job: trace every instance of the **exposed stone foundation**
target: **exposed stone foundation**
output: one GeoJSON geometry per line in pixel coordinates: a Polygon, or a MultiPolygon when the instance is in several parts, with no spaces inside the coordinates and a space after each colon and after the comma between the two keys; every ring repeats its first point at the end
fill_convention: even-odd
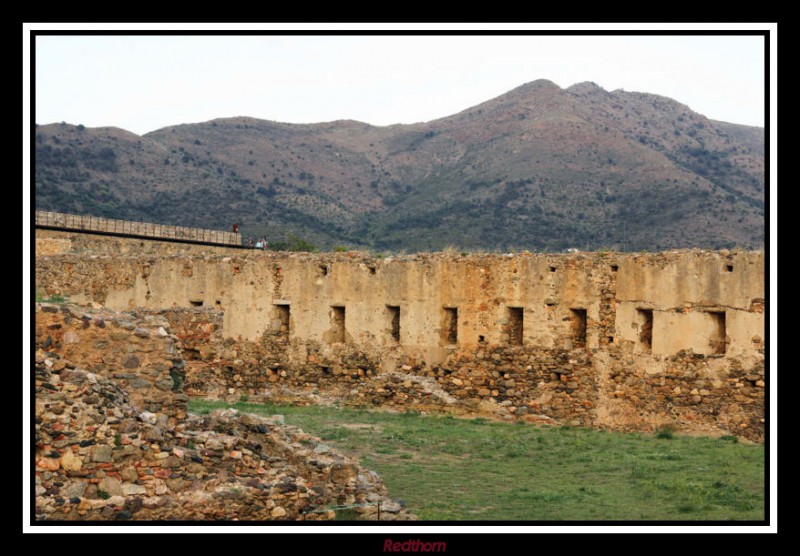
{"type": "Polygon", "coordinates": [[[444,412],[459,415],[478,415],[543,423],[647,431],[669,424],[681,431],[716,435],[735,434],[754,441],[763,441],[764,375],[763,360],[746,369],[740,360],[682,352],[655,362],[652,356],[626,354],[622,349],[610,347],[598,355],[579,350],[539,349],[521,346],[486,346],[479,349],[454,350],[444,362],[431,366],[409,357],[400,357],[392,368],[383,367],[380,360],[344,344],[333,350],[319,344],[291,342],[268,336],[257,342],[225,340],[221,333],[221,312],[181,309],[160,311],[159,316],[167,319],[186,349],[187,394],[236,401],[243,396],[276,403],[325,404],[340,402],[348,405],[384,409],[444,412]],[[301,363],[296,352],[305,354],[301,363]]]}

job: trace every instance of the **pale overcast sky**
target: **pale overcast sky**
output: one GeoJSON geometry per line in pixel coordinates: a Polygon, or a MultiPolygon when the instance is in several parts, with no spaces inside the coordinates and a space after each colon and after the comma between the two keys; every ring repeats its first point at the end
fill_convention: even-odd
{"type": "Polygon", "coordinates": [[[141,134],[166,126],[234,116],[247,116],[284,122],[305,123],[350,119],[381,125],[426,121],[453,114],[536,79],[549,79],[564,88],[581,81],[593,81],[607,90],[622,89],[669,96],[709,118],[749,125],[764,126],[764,40],[757,36],[37,36],[35,53],[36,123],[65,122],[90,126],[116,126],[141,134]]]}

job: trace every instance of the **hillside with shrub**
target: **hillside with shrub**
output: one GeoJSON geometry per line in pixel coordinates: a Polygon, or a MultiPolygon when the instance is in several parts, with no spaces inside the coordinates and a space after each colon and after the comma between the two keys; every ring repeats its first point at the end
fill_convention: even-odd
{"type": "Polygon", "coordinates": [[[40,209],[180,225],[228,229],[236,222],[245,236],[265,236],[273,243],[297,237],[326,249],[341,246],[379,250],[435,251],[452,245],[462,249],[535,250],[591,249],[656,250],[684,247],[763,247],[764,238],[764,129],[709,120],[672,99],[644,93],[605,90],[590,82],[564,88],[540,79],[465,111],[425,123],[379,127],[351,120],[305,125],[238,117],[167,127],[141,136],[116,128],[91,128],[63,123],[35,127],[35,206],[40,209]]]}

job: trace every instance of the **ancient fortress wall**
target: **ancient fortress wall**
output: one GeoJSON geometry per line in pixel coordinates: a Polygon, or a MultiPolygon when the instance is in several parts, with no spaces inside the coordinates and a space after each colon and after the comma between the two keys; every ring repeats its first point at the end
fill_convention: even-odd
{"type": "Polygon", "coordinates": [[[465,256],[440,254],[378,259],[358,254],[317,255],[239,252],[231,256],[101,256],[89,259],[79,255],[37,259],[37,289],[47,293],[60,292],[77,301],[95,301],[119,311],[134,308],[214,307],[225,312],[224,336],[254,340],[277,327],[281,312],[290,312],[290,336],[298,339],[391,348],[400,345],[407,353],[423,355],[428,362],[440,361],[456,346],[515,343],[540,347],[573,349],[585,311],[585,348],[592,350],[617,342],[630,342],[635,351],[667,356],[689,348],[699,354],[751,355],[759,351],[763,333],[763,256],[757,252],[726,255],[708,252],[687,252],[629,255],[501,255],[465,256]],[[650,341],[642,335],[646,319],[651,319],[650,341]],[[399,323],[391,324],[399,312],[399,323]]]}
{"type": "Polygon", "coordinates": [[[132,254],[126,256],[71,254],[37,256],[37,291],[46,294],[61,293],[80,303],[99,303],[116,310],[139,308],[166,310],[175,331],[199,355],[187,367],[187,389],[208,395],[277,393],[281,387],[332,394],[358,404],[492,413],[509,418],[544,418],[585,425],[648,429],[668,422],[684,429],[739,433],[758,439],[763,434],[764,356],[764,254],[690,251],[652,254],[595,253],[560,255],[539,254],[489,255],[429,254],[384,258],[354,253],[320,254],[284,254],[232,250],[228,253],[132,254]]]}

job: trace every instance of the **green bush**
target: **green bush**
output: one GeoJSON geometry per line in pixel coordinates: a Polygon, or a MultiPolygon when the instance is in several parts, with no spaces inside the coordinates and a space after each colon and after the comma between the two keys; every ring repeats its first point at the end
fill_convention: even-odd
{"type": "Polygon", "coordinates": [[[661,439],[668,439],[670,440],[674,438],[675,434],[675,428],[670,425],[663,425],[656,430],[656,438],[661,439]]]}
{"type": "Polygon", "coordinates": [[[341,509],[335,511],[336,521],[352,521],[357,520],[359,516],[355,509],[349,508],[341,509]]]}
{"type": "Polygon", "coordinates": [[[177,392],[181,391],[184,383],[184,379],[183,378],[177,369],[174,368],[170,370],[170,376],[173,382],[173,386],[172,391],[177,392]]]}
{"type": "Polygon", "coordinates": [[[276,251],[305,252],[315,253],[319,252],[319,248],[306,240],[295,234],[291,233],[287,235],[286,241],[273,243],[272,248],[276,251]]]}
{"type": "Polygon", "coordinates": [[[68,301],[68,297],[58,294],[53,294],[48,297],[44,297],[43,294],[37,294],[35,299],[37,303],[42,303],[63,304],[68,301]]]}

